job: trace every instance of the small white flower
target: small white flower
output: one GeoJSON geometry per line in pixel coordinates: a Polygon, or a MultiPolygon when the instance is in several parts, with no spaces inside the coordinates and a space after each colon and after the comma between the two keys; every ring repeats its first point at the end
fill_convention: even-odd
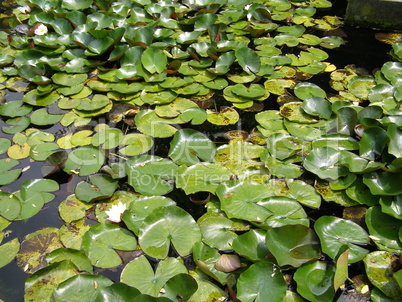
{"type": "Polygon", "coordinates": [[[120,202],[116,205],[114,205],[108,210],[104,212],[108,215],[107,220],[108,220],[115,223],[119,223],[121,220],[121,216],[123,213],[127,208],[126,204],[120,202]]]}
{"type": "Polygon", "coordinates": [[[30,13],[31,9],[29,6],[20,6],[22,7],[18,7],[18,9],[22,14],[26,14],[30,13]]]}
{"type": "Polygon", "coordinates": [[[40,24],[35,30],[35,32],[34,30],[35,35],[45,35],[48,31],[48,29],[44,24],[40,24]]]}

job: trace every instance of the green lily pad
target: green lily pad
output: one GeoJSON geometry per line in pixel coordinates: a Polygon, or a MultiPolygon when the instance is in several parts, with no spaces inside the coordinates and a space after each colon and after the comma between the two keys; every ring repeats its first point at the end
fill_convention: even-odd
{"type": "Polygon", "coordinates": [[[348,90],[354,94],[357,97],[364,100],[367,100],[370,91],[375,85],[375,81],[372,77],[366,76],[357,76],[349,80],[348,85],[348,90]]]}
{"type": "Polygon", "coordinates": [[[251,184],[245,183],[240,183],[233,185],[225,184],[220,185],[215,191],[221,202],[221,209],[226,213],[229,218],[234,218],[243,219],[248,221],[263,222],[272,215],[272,212],[260,204],[271,197],[273,193],[269,188],[264,185],[251,184]]]}
{"type": "Polygon", "coordinates": [[[395,218],[402,220],[402,195],[397,195],[395,196],[382,196],[380,200],[381,209],[383,213],[393,216],[395,218]]]}
{"type": "Polygon", "coordinates": [[[305,263],[318,258],[319,256],[319,240],[311,228],[303,225],[298,224],[294,225],[287,225],[277,228],[268,229],[266,236],[266,244],[271,252],[275,257],[280,266],[289,265],[296,267],[298,267],[305,263]]]}
{"type": "Polygon", "coordinates": [[[123,133],[120,129],[114,128],[106,128],[108,127],[103,128],[98,126],[97,133],[93,136],[92,137],[91,141],[92,145],[97,146],[101,146],[102,149],[112,149],[117,147],[120,143],[123,137],[123,133]]]}
{"type": "Polygon", "coordinates": [[[37,90],[31,90],[30,92],[26,93],[22,99],[23,102],[34,106],[45,106],[50,105],[54,103],[60,99],[60,95],[55,91],[53,91],[48,94],[42,96],[42,95],[37,94],[37,90]]]}
{"type": "Polygon", "coordinates": [[[305,169],[315,174],[323,179],[330,179],[335,180],[342,176],[346,176],[348,172],[346,168],[338,165],[341,155],[339,151],[333,148],[329,147],[320,147],[322,148],[313,149],[307,157],[306,157],[303,165],[305,169]]]}
{"type": "Polygon", "coordinates": [[[321,204],[321,197],[316,191],[313,186],[309,185],[303,181],[299,180],[294,180],[288,183],[289,190],[286,195],[296,200],[300,203],[307,206],[314,208],[319,208],[321,204]]]}
{"type": "Polygon", "coordinates": [[[280,227],[286,225],[291,225],[298,224],[303,225],[309,227],[309,221],[305,212],[300,204],[296,201],[287,197],[278,197],[273,196],[273,197],[263,200],[257,203],[262,206],[272,213],[262,224],[258,224],[260,228],[275,228],[280,227]]]}
{"type": "Polygon", "coordinates": [[[31,121],[29,117],[23,116],[22,117],[18,117],[6,120],[6,123],[11,126],[3,126],[2,129],[3,132],[9,134],[13,134],[21,132],[26,129],[29,125],[31,121]]]}
{"type": "Polygon", "coordinates": [[[370,237],[379,248],[393,253],[395,252],[398,253],[402,250],[402,242],[400,241],[398,231],[402,224],[401,220],[395,218],[382,212],[380,206],[373,206],[367,210],[365,218],[366,224],[368,228],[370,237]]]}
{"type": "Polygon", "coordinates": [[[314,262],[306,264],[296,270],[294,277],[298,287],[298,292],[301,296],[309,301],[315,302],[324,301],[332,301],[335,294],[334,285],[334,281],[335,269],[333,266],[328,268],[326,263],[321,261],[314,261],[314,262]]]}
{"type": "Polygon", "coordinates": [[[183,263],[174,258],[170,257],[160,261],[157,265],[155,272],[151,265],[145,256],[141,256],[134,259],[126,265],[121,274],[121,282],[125,283],[138,289],[144,294],[147,294],[154,297],[157,297],[162,289],[164,287],[168,280],[177,275],[182,274],[188,274],[187,270],[183,263]]]}
{"type": "Polygon", "coordinates": [[[332,113],[331,105],[326,99],[318,97],[312,97],[304,100],[301,108],[307,113],[314,116],[318,116],[321,118],[328,119],[331,117],[332,113]]]}
{"type": "Polygon", "coordinates": [[[10,117],[12,118],[21,116],[25,116],[29,114],[32,110],[32,107],[23,103],[22,100],[13,100],[15,101],[10,101],[5,103],[0,106],[0,115],[10,117]]]}
{"type": "Polygon", "coordinates": [[[79,250],[81,249],[81,246],[83,235],[89,230],[90,226],[85,221],[85,219],[75,220],[72,224],[66,224],[61,227],[59,232],[60,236],[60,239],[63,244],[64,247],[79,250]]]}
{"type": "Polygon", "coordinates": [[[239,119],[239,115],[235,108],[229,107],[225,107],[218,112],[211,110],[207,110],[207,118],[208,122],[209,122],[216,125],[224,125],[235,124],[239,119]]]}
{"type": "Polygon", "coordinates": [[[398,284],[397,280],[392,276],[395,272],[396,268],[394,263],[397,261],[394,256],[390,253],[385,251],[375,251],[365,256],[364,263],[367,274],[367,276],[372,284],[382,291],[386,296],[395,299],[402,298],[402,291],[398,284]]]}
{"type": "Polygon", "coordinates": [[[113,283],[112,285],[105,287],[101,288],[97,295],[95,300],[93,301],[96,302],[103,302],[107,301],[122,302],[132,299],[137,296],[140,295],[140,291],[137,289],[133,287],[127,285],[123,283],[113,283]]]}
{"type": "Polygon", "coordinates": [[[192,125],[198,125],[204,123],[207,119],[207,114],[205,110],[201,108],[195,107],[187,109],[181,114],[181,116],[180,117],[183,122],[191,122],[192,125]]]}
{"type": "Polygon", "coordinates": [[[104,276],[96,275],[76,275],[59,284],[54,290],[53,296],[52,296],[55,302],[65,302],[69,301],[74,302],[82,301],[84,299],[89,302],[90,301],[94,301],[99,291],[103,288],[111,285],[114,282],[104,276]],[[93,285],[96,284],[96,286],[93,285]]]}
{"type": "Polygon", "coordinates": [[[105,156],[98,148],[91,146],[83,146],[85,147],[80,147],[74,150],[68,154],[68,158],[65,164],[63,169],[68,173],[78,173],[82,176],[89,175],[98,171],[102,166],[105,160],[105,156]]]}
{"type": "Polygon", "coordinates": [[[32,179],[27,181],[26,181],[21,185],[20,189],[21,197],[23,201],[23,207],[21,215],[23,215],[24,211],[28,204],[36,200],[42,199],[44,203],[50,202],[56,196],[50,192],[59,191],[59,184],[55,181],[51,179],[32,179]]]}
{"type": "Polygon", "coordinates": [[[347,245],[349,250],[349,254],[348,259],[349,263],[353,263],[362,260],[369,251],[357,245],[358,244],[368,244],[369,240],[368,235],[364,229],[352,221],[330,216],[321,216],[315,223],[314,228],[320,239],[323,252],[330,256],[333,260],[344,246],[347,245]]]}
{"type": "Polygon", "coordinates": [[[84,271],[89,273],[93,273],[93,267],[89,259],[80,251],[73,249],[63,248],[62,248],[52,251],[46,258],[49,264],[54,263],[61,262],[67,260],[72,262],[80,271],[84,271]]]}
{"type": "Polygon", "coordinates": [[[88,76],[87,74],[73,74],[59,73],[55,73],[52,77],[53,82],[59,85],[73,87],[71,86],[76,86],[83,83],[83,82],[87,80],[88,76]]]}
{"type": "Polygon", "coordinates": [[[281,106],[280,111],[280,115],[284,117],[289,121],[304,124],[313,124],[317,122],[318,120],[312,116],[307,114],[306,113],[302,108],[303,108],[303,103],[299,102],[291,102],[285,104],[281,106]]]}
{"type": "Polygon", "coordinates": [[[122,215],[122,219],[130,230],[134,232],[134,234],[138,235],[141,225],[144,219],[155,209],[159,207],[166,206],[177,205],[172,199],[162,196],[150,196],[148,197],[142,197],[138,199],[134,202],[130,203],[127,210],[122,215]]]}
{"type": "Polygon", "coordinates": [[[207,161],[211,161],[215,154],[215,144],[206,136],[200,132],[190,129],[182,129],[176,132],[170,143],[170,147],[168,155],[176,164],[180,165],[184,164],[189,166],[200,162],[200,160],[207,161]]]}
{"type": "Polygon", "coordinates": [[[270,252],[265,244],[265,239],[266,231],[259,229],[252,229],[247,232],[236,237],[232,242],[232,246],[236,253],[252,261],[264,261],[270,253],[270,252]]]}
{"type": "Polygon", "coordinates": [[[272,263],[268,262],[259,262],[253,264],[245,271],[239,277],[237,284],[238,289],[237,298],[245,302],[261,302],[263,301],[282,302],[286,294],[286,289],[287,287],[281,272],[277,271],[272,263]]]}
{"type": "Polygon", "coordinates": [[[85,181],[82,181],[77,184],[74,191],[75,195],[80,201],[89,202],[94,202],[99,200],[108,198],[112,196],[118,185],[118,182],[114,180],[109,176],[104,174],[94,174],[89,176],[90,183],[85,181]]]}
{"type": "Polygon", "coordinates": [[[63,115],[49,114],[48,110],[46,108],[42,108],[34,111],[30,116],[31,122],[32,124],[40,126],[51,125],[57,124],[61,119],[63,115]]]}
{"type": "Polygon", "coordinates": [[[24,272],[32,274],[36,272],[47,265],[46,258],[47,254],[53,251],[62,247],[59,237],[58,229],[56,228],[47,227],[34,232],[27,235],[22,242],[20,250],[16,258],[17,264],[24,272]]]}
{"type": "Polygon", "coordinates": [[[1,245],[0,246],[0,251],[3,256],[0,262],[0,268],[4,267],[6,265],[11,262],[18,253],[20,249],[20,243],[18,239],[19,238],[15,238],[10,241],[1,245]]]}
{"type": "Polygon", "coordinates": [[[217,164],[207,163],[200,163],[190,166],[191,167],[182,166],[177,169],[176,183],[176,187],[184,190],[186,194],[192,194],[197,192],[206,191],[214,193],[219,184],[229,180],[232,174],[230,170],[222,166],[217,164]]]}
{"type": "Polygon", "coordinates": [[[84,218],[87,210],[92,207],[92,204],[88,204],[79,200],[74,194],[68,196],[65,200],[60,203],[59,208],[59,214],[62,219],[67,223],[70,223],[77,220],[84,218]]]}
{"type": "Polygon", "coordinates": [[[240,66],[242,67],[244,71],[250,74],[254,73],[258,73],[259,69],[260,71],[261,63],[259,57],[256,52],[247,47],[243,47],[236,50],[235,51],[235,56],[240,66]]]}
{"type": "Polygon", "coordinates": [[[133,156],[140,155],[148,151],[153,147],[154,143],[153,139],[149,136],[144,134],[136,133],[129,133],[131,134],[126,134],[122,139],[120,143],[120,146],[126,146],[124,147],[119,149],[119,153],[126,156],[133,156]]]}
{"type": "Polygon", "coordinates": [[[315,84],[307,82],[301,82],[295,86],[294,92],[297,97],[304,101],[309,98],[312,97],[326,98],[326,92],[318,86],[315,84]]]}
{"type": "Polygon", "coordinates": [[[159,259],[163,259],[167,256],[171,243],[179,255],[184,256],[189,255],[192,251],[192,247],[194,243],[201,240],[201,234],[200,229],[190,214],[175,205],[155,208],[144,220],[139,231],[139,242],[142,249],[149,256],[159,259]]]}
{"type": "Polygon", "coordinates": [[[11,141],[8,139],[4,138],[0,138],[0,154],[4,154],[8,150],[11,145],[11,141]]]}
{"type": "Polygon", "coordinates": [[[143,52],[141,56],[141,61],[144,67],[148,72],[153,73],[159,73],[163,72],[166,68],[167,64],[167,58],[163,51],[164,50],[162,50],[158,48],[154,48],[150,47],[143,52]]]}
{"type": "Polygon", "coordinates": [[[184,98],[176,98],[174,101],[168,104],[160,105],[156,106],[155,111],[155,112],[159,117],[166,118],[173,118],[178,116],[188,109],[193,108],[198,108],[196,104],[192,101],[184,98]]]}
{"type": "Polygon", "coordinates": [[[95,224],[85,234],[82,239],[82,248],[94,266],[105,268],[109,268],[117,266],[121,264],[122,260],[115,250],[131,251],[136,249],[137,243],[136,239],[131,232],[116,225],[110,224],[95,224]]]}
{"type": "Polygon", "coordinates": [[[400,181],[402,174],[398,173],[385,172],[377,172],[365,173],[363,176],[363,182],[369,187],[372,194],[375,195],[397,195],[402,193],[402,189],[400,185],[400,181]]]}
{"type": "Polygon", "coordinates": [[[156,114],[154,110],[142,110],[136,114],[135,119],[134,118],[138,130],[144,134],[154,137],[169,137],[173,135],[177,130],[172,124],[178,123],[184,123],[180,118],[172,119],[165,119],[160,117],[156,114]]]}
{"type": "Polygon", "coordinates": [[[53,289],[59,284],[68,279],[78,274],[76,266],[72,262],[68,261],[56,262],[58,263],[51,264],[31,275],[27,277],[25,284],[25,288],[24,299],[27,300],[29,299],[39,301],[49,301],[51,298],[53,293],[53,289]]]}
{"type": "Polygon", "coordinates": [[[235,227],[233,221],[225,217],[215,216],[204,218],[201,222],[198,222],[201,231],[203,242],[213,248],[220,250],[231,250],[233,240],[238,236],[235,232],[235,227]]]}
{"type": "Polygon", "coordinates": [[[19,161],[14,159],[0,159],[0,185],[5,185],[10,183],[16,180],[20,175],[22,171],[21,167],[17,169],[11,169],[13,168],[18,165],[19,165],[19,161]]]}

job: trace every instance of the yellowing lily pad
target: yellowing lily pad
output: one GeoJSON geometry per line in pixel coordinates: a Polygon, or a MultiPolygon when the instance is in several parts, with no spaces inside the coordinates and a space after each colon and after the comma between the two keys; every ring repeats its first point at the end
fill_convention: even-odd
{"type": "Polygon", "coordinates": [[[230,107],[223,107],[225,108],[221,108],[220,112],[213,111],[208,109],[206,112],[207,112],[207,120],[211,123],[217,125],[224,125],[235,124],[239,119],[239,115],[237,111],[234,108],[230,107]]]}

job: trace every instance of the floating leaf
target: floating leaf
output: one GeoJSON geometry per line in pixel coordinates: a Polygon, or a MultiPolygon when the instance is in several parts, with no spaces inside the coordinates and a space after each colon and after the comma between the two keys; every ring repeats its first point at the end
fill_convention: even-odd
{"type": "Polygon", "coordinates": [[[256,73],[260,70],[261,64],[259,57],[256,53],[256,52],[247,47],[243,47],[236,50],[235,51],[235,55],[238,62],[245,72],[250,73],[248,74],[256,73]]]}
{"type": "Polygon", "coordinates": [[[154,271],[151,265],[145,256],[141,256],[134,259],[126,265],[121,274],[121,282],[139,289],[143,293],[156,297],[165,285],[168,280],[177,275],[182,274],[187,274],[187,270],[183,263],[174,258],[170,257],[160,261],[157,266],[155,272],[154,271]]]}
{"type": "Polygon", "coordinates": [[[364,263],[367,274],[367,276],[372,284],[378,288],[388,297],[392,298],[397,299],[402,297],[402,291],[394,277],[392,276],[396,269],[396,263],[397,259],[392,254],[385,251],[375,251],[365,256],[364,263]]]}
{"type": "Polygon", "coordinates": [[[138,244],[131,232],[116,225],[108,224],[95,224],[85,234],[82,239],[82,248],[94,266],[105,268],[109,268],[117,266],[121,264],[122,260],[114,249],[126,251],[134,250],[138,244]]]}
{"type": "Polygon", "coordinates": [[[67,223],[70,223],[77,220],[84,218],[87,210],[91,207],[92,207],[92,204],[88,204],[79,200],[74,194],[67,196],[67,198],[59,204],[59,214],[62,219],[67,223]]]}
{"type": "Polygon", "coordinates": [[[231,250],[233,240],[238,236],[234,231],[235,229],[234,222],[228,218],[219,216],[215,217],[207,217],[200,222],[198,222],[202,234],[203,242],[213,248],[220,250],[231,250]]]}
{"type": "Polygon", "coordinates": [[[107,301],[122,302],[132,299],[137,296],[140,295],[140,291],[137,289],[133,287],[127,285],[123,283],[113,283],[112,285],[105,287],[101,288],[96,297],[95,302],[103,302],[107,301]]]}
{"type": "Polygon", "coordinates": [[[19,165],[19,161],[18,161],[14,159],[0,159],[0,185],[5,185],[10,183],[16,180],[20,175],[22,171],[22,169],[21,168],[10,170],[13,168],[18,165],[19,165]]]}
{"type": "Polygon", "coordinates": [[[206,191],[214,193],[219,184],[223,182],[228,181],[232,175],[232,172],[228,169],[222,166],[217,164],[205,163],[200,163],[191,166],[187,168],[186,166],[182,166],[177,169],[176,187],[184,190],[186,194],[192,194],[197,192],[206,191]]]}
{"type": "Polygon", "coordinates": [[[62,247],[59,237],[58,229],[56,228],[47,227],[34,232],[27,235],[24,239],[21,244],[21,248],[16,258],[17,264],[24,272],[29,273],[34,273],[47,265],[46,258],[47,254],[57,249],[62,247]]]}
{"type": "Polygon", "coordinates": [[[301,82],[295,86],[294,92],[297,97],[304,101],[311,97],[315,97],[324,98],[326,97],[326,92],[318,86],[315,84],[307,82],[301,82]]]}
{"type": "Polygon", "coordinates": [[[167,58],[163,51],[162,50],[158,48],[154,48],[150,47],[143,52],[141,56],[141,61],[144,67],[148,72],[153,73],[161,73],[166,69],[167,63],[167,58]]]}
{"type": "Polygon", "coordinates": [[[210,110],[207,110],[207,120],[211,123],[217,125],[224,125],[235,124],[239,119],[239,115],[237,111],[234,108],[230,107],[225,107],[218,112],[210,110]]]}
{"type": "Polygon", "coordinates": [[[227,216],[230,218],[236,218],[256,222],[263,222],[272,215],[272,212],[259,203],[269,199],[273,194],[269,187],[262,185],[243,183],[239,183],[234,185],[230,185],[225,183],[216,188],[216,193],[221,202],[221,209],[226,212],[227,216]]]}
{"type": "Polygon", "coordinates": [[[322,301],[331,301],[335,295],[334,284],[335,267],[327,267],[327,263],[320,261],[314,261],[314,262],[306,264],[296,270],[294,277],[298,287],[298,292],[301,296],[309,301],[317,302],[322,301]]]}
{"type": "Polygon", "coordinates": [[[26,278],[25,285],[25,290],[24,299],[26,300],[30,299],[35,301],[48,301],[52,298],[53,290],[59,284],[68,279],[78,274],[76,266],[72,262],[68,261],[56,262],[58,263],[51,264],[31,275],[26,278]]]}
{"type": "Polygon", "coordinates": [[[59,302],[74,302],[83,301],[84,298],[87,301],[94,301],[99,291],[103,288],[111,285],[113,282],[109,279],[103,276],[97,275],[76,275],[59,284],[54,290],[53,297],[54,301],[59,302]]]}
{"type": "Polygon", "coordinates": [[[4,267],[6,265],[11,262],[18,253],[20,249],[20,243],[18,239],[19,238],[15,238],[10,241],[1,245],[0,246],[0,252],[2,256],[1,260],[0,261],[0,268],[4,267]]]}
{"type": "Polygon", "coordinates": [[[77,184],[74,191],[76,197],[80,200],[86,202],[92,202],[111,197],[116,189],[118,185],[117,181],[113,180],[110,176],[102,174],[96,174],[88,176],[90,182],[82,181],[77,184]]]}
{"type": "Polygon", "coordinates": [[[265,243],[265,239],[266,231],[259,229],[252,229],[247,232],[236,237],[232,242],[232,246],[235,252],[243,256],[252,261],[262,261],[267,258],[270,253],[265,243]]]}
{"type": "Polygon", "coordinates": [[[201,233],[199,227],[191,216],[191,215],[182,209],[176,206],[167,206],[154,209],[144,220],[139,231],[139,242],[141,247],[146,254],[157,259],[163,259],[167,256],[169,249],[171,243],[179,255],[184,256],[188,255],[191,253],[194,243],[201,240],[201,233]]]}
{"type": "Polygon", "coordinates": [[[144,134],[131,133],[124,136],[120,143],[121,147],[122,146],[128,145],[127,146],[120,149],[119,148],[119,153],[126,156],[133,156],[140,155],[148,151],[153,147],[154,143],[153,138],[144,134]]]}
{"type": "Polygon", "coordinates": [[[80,271],[84,271],[89,273],[93,273],[93,267],[89,259],[80,251],[73,249],[64,248],[60,248],[53,251],[46,257],[46,260],[50,263],[48,264],[60,262],[67,260],[72,262],[80,271]]]}
{"type": "Polygon", "coordinates": [[[373,206],[367,210],[366,214],[365,219],[369,232],[371,238],[378,247],[382,249],[393,253],[395,252],[399,253],[402,249],[402,242],[400,241],[398,232],[402,224],[401,220],[395,218],[382,212],[380,206],[373,206]]]}
{"type": "Polygon", "coordinates": [[[105,157],[104,155],[98,148],[90,146],[83,146],[85,147],[80,147],[74,150],[68,154],[68,158],[65,164],[63,169],[68,173],[76,172],[82,176],[89,175],[98,171],[104,163],[105,157]]]}
{"type": "Polygon", "coordinates": [[[263,301],[282,302],[286,294],[286,289],[287,287],[281,272],[277,271],[272,263],[266,262],[259,262],[253,264],[245,271],[239,277],[237,285],[238,289],[237,298],[245,302],[261,302],[263,301]]]}
{"type": "Polygon", "coordinates": [[[176,163],[180,165],[185,164],[189,166],[196,163],[200,162],[200,159],[204,161],[210,161],[213,159],[215,152],[215,145],[208,137],[201,133],[197,131],[190,129],[182,129],[176,132],[170,143],[170,147],[168,156],[176,163]]]}
{"type": "Polygon", "coordinates": [[[349,263],[353,263],[362,260],[369,251],[357,245],[360,244],[368,244],[369,240],[368,235],[363,228],[351,221],[331,216],[321,216],[315,223],[314,228],[320,239],[323,252],[330,256],[334,260],[345,244],[349,250],[349,263]]]}
{"type": "Polygon", "coordinates": [[[65,86],[70,86],[70,87],[79,85],[80,84],[87,80],[88,76],[87,74],[73,74],[59,73],[55,73],[52,77],[53,82],[60,85],[65,86]]]}
{"type": "Polygon", "coordinates": [[[329,119],[331,117],[332,113],[331,104],[326,100],[322,98],[318,97],[312,97],[304,100],[303,104],[301,108],[307,113],[311,115],[318,116],[325,119],[329,119]]]}
{"type": "Polygon", "coordinates": [[[296,224],[297,225],[287,225],[277,228],[268,229],[266,236],[266,244],[271,252],[275,257],[280,266],[287,265],[298,267],[305,263],[318,258],[319,256],[319,241],[313,230],[305,226],[296,224]]]}
{"type": "Polygon", "coordinates": [[[305,169],[316,174],[321,178],[324,179],[328,178],[334,180],[338,179],[339,177],[346,176],[348,171],[345,167],[338,165],[341,156],[340,152],[333,148],[329,147],[320,147],[322,148],[313,149],[307,157],[306,157],[303,165],[305,169]]]}

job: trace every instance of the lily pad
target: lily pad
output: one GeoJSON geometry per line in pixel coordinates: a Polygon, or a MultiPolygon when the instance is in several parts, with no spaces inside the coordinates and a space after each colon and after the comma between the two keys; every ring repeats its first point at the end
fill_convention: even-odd
{"type": "Polygon", "coordinates": [[[200,160],[207,161],[211,161],[215,154],[215,144],[205,135],[200,132],[190,129],[182,129],[176,132],[170,143],[170,147],[168,156],[172,159],[175,163],[180,165],[185,164],[189,166],[200,162],[200,160]]]}
{"type": "Polygon", "coordinates": [[[25,284],[25,288],[24,299],[28,300],[27,299],[43,301],[49,301],[52,296],[54,288],[59,284],[68,279],[78,274],[76,266],[72,262],[68,261],[56,262],[58,263],[51,264],[31,275],[27,277],[25,284]]]}
{"type": "Polygon", "coordinates": [[[331,301],[335,295],[334,284],[335,267],[327,267],[327,263],[320,261],[314,261],[314,262],[306,264],[296,270],[294,277],[298,287],[298,292],[301,296],[309,301],[315,302],[326,301],[331,301]]]}
{"type": "Polygon", "coordinates": [[[277,228],[268,229],[266,236],[266,244],[271,252],[275,257],[280,266],[289,265],[296,267],[313,260],[319,258],[319,240],[313,231],[313,230],[308,227],[297,224],[295,225],[287,225],[277,228]]]}
{"type": "Polygon", "coordinates": [[[131,251],[135,249],[137,245],[136,239],[131,232],[116,225],[108,224],[95,224],[85,234],[82,239],[82,248],[94,266],[105,268],[109,268],[117,266],[121,264],[122,260],[115,250],[131,251]]]}
{"type": "Polygon", "coordinates": [[[154,209],[144,220],[139,231],[139,242],[142,249],[149,256],[159,259],[163,259],[167,256],[171,243],[179,255],[186,256],[192,252],[192,247],[194,243],[201,240],[201,230],[189,213],[176,206],[166,206],[154,209]]]}
{"type": "Polygon", "coordinates": [[[47,265],[46,258],[47,254],[57,249],[62,247],[59,237],[58,229],[56,228],[47,227],[39,230],[35,232],[28,234],[24,239],[21,244],[21,248],[16,258],[17,264],[24,272],[29,273],[34,273],[47,265]]]}
{"type": "Polygon", "coordinates": [[[396,260],[394,256],[390,253],[385,251],[376,251],[367,255],[364,260],[364,264],[366,269],[367,275],[371,283],[378,288],[388,297],[395,299],[402,298],[402,291],[394,277],[392,276],[396,269],[396,260]]]}
{"type": "Polygon", "coordinates": [[[64,248],[60,248],[51,252],[46,258],[46,259],[50,264],[53,263],[61,262],[67,260],[72,262],[80,271],[84,271],[89,273],[93,273],[93,267],[89,259],[80,251],[73,249],[64,248]]]}
{"type": "Polygon", "coordinates": [[[315,223],[314,228],[320,239],[323,252],[330,256],[333,260],[346,244],[349,250],[348,262],[353,263],[362,260],[368,252],[368,250],[361,247],[357,244],[363,245],[369,243],[368,235],[365,230],[354,222],[336,217],[330,216],[321,216],[315,223]]]}
{"type": "Polygon", "coordinates": [[[247,232],[238,236],[233,240],[232,244],[233,248],[239,255],[243,256],[252,261],[262,261],[267,258],[270,253],[267,246],[265,244],[265,239],[266,231],[259,229],[252,229],[247,232]]]}
{"type": "Polygon", "coordinates": [[[235,124],[239,119],[239,115],[235,108],[229,107],[224,107],[218,112],[211,110],[207,110],[207,118],[208,122],[209,122],[216,125],[226,125],[235,124]]]}
{"type": "Polygon", "coordinates": [[[134,232],[134,234],[138,235],[141,225],[144,219],[155,209],[159,207],[166,206],[177,205],[172,199],[162,196],[150,196],[148,197],[142,197],[138,199],[134,202],[130,203],[127,210],[122,215],[122,219],[130,230],[134,232]]]}
{"type": "Polygon", "coordinates": [[[332,113],[331,104],[326,100],[322,98],[318,97],[312,97],[304,100],[303,104],[301,108],[307,113],[314,116],[318,116],[325,119],[329,119],[331,117],[332,113]]]}
{"type": "Polygon", "coordinates": [[[127,264],[121,274],[121,282],[125,283],[138,289],[144,294],[147,294],[156,298],[169,279],[180,274],[187,274],[187,270],[183,263],[174,258],[170,257],[160,261],[157,265],[155,272],[148,260],[145,256],[140,256],[127,264]]]}
{"type": "Polygon", "coordinates": [[[81,176],[89,175],[96,172],[100,169],[104,162],[105,158],[104,154],[97,148],[92,146],[83,146],[85,147],[80,147],[76,149],[69,153],[67,161],[66,161],[63,169],[68,173],[77,173],[81,176]]]}
{"type": "Polygon", "coordinates": [[[232,175],[232,172],[228,169],[222,166],[217,164],[207,163],[200,163],[190,166],[191,167],[182,166],[177,169],[176,187],[184,190],[186,194],[192,194],[197,192],[206,191],[213,193],[215,193],[216,188],[223,182],[228,181],[232,175]]]}
{"type": "Polygon", "coordinates": [[[104,276],[96,275],[76,275],[59,284],[54,290],[53,296],[52,296],[55,302],[76,302],[81,301],[84,299],[89,302],[90,301],[94,301],[99,291],[103,288],[111,285],[114,282],[104,276]],[[96,284],[96,286],[93,285],[96,284]]]}
{"type": "Polygon", "coordinates": [[[14,159],[0,159],[0,185],[5,185],[10,183],[16,180],[20,175],[22,171],[21,167],[17,169],[11,169],[13,168],[18,165],[19,165],[19,161],[14,159]]]}
{"type": "Polygon", "coordinates": [[[313,149],[307,157],[306,157],[303,165],[305,169],[317,175],[323,179],[330,179],[335,180],[343,176],[347,176],[348,172],[346,168],[338,165],[341,156],[340,152],[333,148],[329,147],[320,147],[322,148],[313,149]]]}
{"type": "Polygon", "coordinates": [[[324,98],[326,97],[326,92],[321,88],[315,84],[307,82],[302,82],[298,84],[297,84],[294,90],[295,95],[299,98],[304,101],[311,97],[315,97],[324,98]]]}
{"type": "Polygon", "coordinates": [[[109,176],[104,174],[96,174],[88,176],[90,182],[82,181],[77,184],[74,192],[76,197],[80,200],[86,202],[92,202],[111,197],[116,189],[117,189],[118,183],[109,176]]]}
{"type": "Polygon", "coordinates": [[[1,245],[0,246],[0,251],[3,256],[0,262],[0,268],[4,267],[6,265],[11,262],[18,253],[20,249],[20,243],[17,237],[1,245]]]}
{"type": "Polygon", "coordinates": [[[272,212],[260,204],[271,197],[273,193],[269,188],[264,185],[260,185],[244,183],[240,183],[233,185],[223,184],[216,188],[216,193],[221,202],[221,209],[227,214],[229,218],[236,218],[256,222],[263,222],[272,215],[272,212]]]}
{"type": "Polygon", "coordinates": [[[238,236],[235,232],[235,226],[233,221],[225,217],[217,216],[216,217],[212,216],[213,217],[207,217],[198,222],[201,231],[203,242],[213,248],[220,250],[231,250],[233,240],[238,236]]]}
{"type": "Polygon", "coordinates": [[[245,302],[261,302],[263,301],[282,302],[286,294],[286,289],[287,287],[281,272],[276,269],[272,263],[266,262],[259,262],[254,264],[241,274],[238,280],[238,291],[237,298],[245,302]]]}
{"type": "Polygon", "coordinates": [[[167,159],[156,156],[148,155],[140,155],[142,156],[131,157],[126,163],[126,172],[128,176],[128,183],[138,192],[145,195],[162,195],[168,193],[173,189],[173,185],[171,182],[174,178],[177,165],[171,161],[167,159]]]}
{"type": "Polygon", "coordinates": [[[402,249],[402,243],[399,238],[399,229],[402,225],[402,221],[393,217],[382,212],[380,206],[373,206],[367,210],[365,218],[366,224],[369,231],[370,237],[379,248],[386,251],[394,253],[394,252],[399,253],[402,249]]]}

